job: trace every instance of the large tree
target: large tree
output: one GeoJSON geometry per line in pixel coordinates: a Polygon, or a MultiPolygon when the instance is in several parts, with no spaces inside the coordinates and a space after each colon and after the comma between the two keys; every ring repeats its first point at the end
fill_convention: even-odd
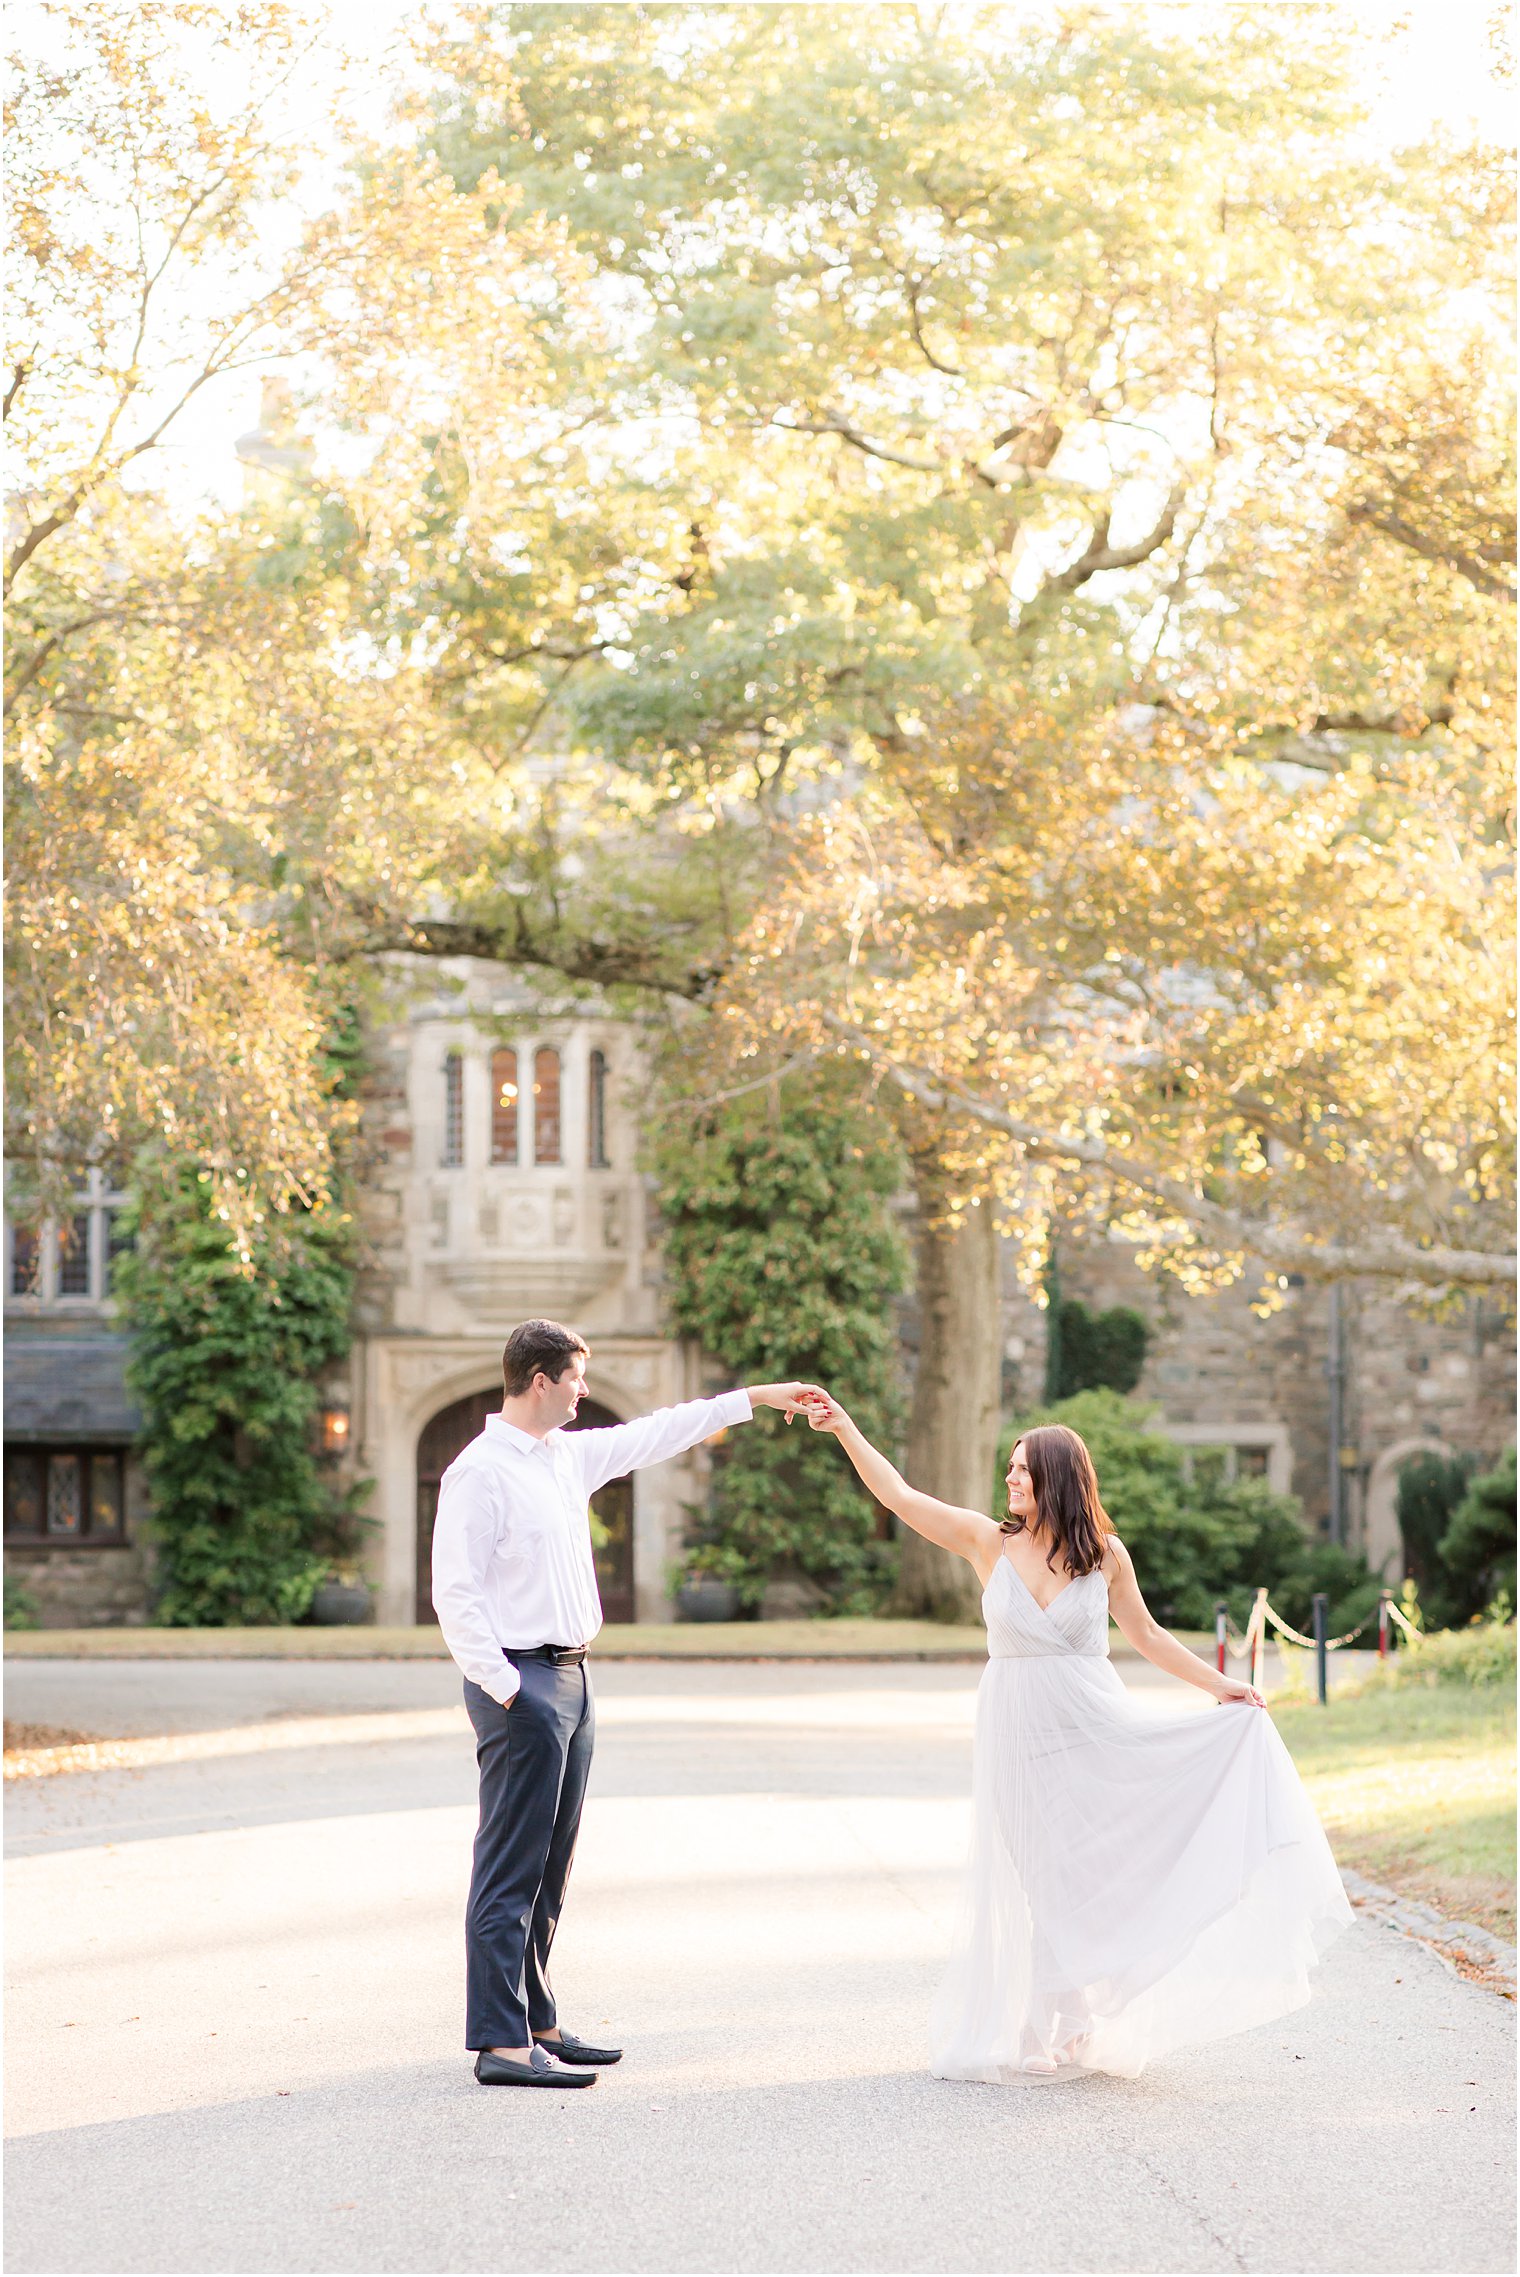
{"type": "Polygon", "coordinates": [[[1487,1110],[1502,823],[1493,791],[1512,622],[1504,562],[1504,400],[1485,303],[1503,223],[1486,152],[1375,153],[1353,94],[1360,33],[1324,10],[1287,43],[1258,11],[595,6],[481,8],[425,55],[402,135],[356,143],[354,173],[260,270],[254,256],[289,159],[262,106],[304,34],[293,16],[174,6],[56,13],[73,61],[28,94],[90,151],[91,200],[122,219],[89,239],[70,172],[21,117],[27,340],[12,374],[24,438],[11,687],[20,764],[16,981],[26,1144],[44,1181],[82,1147],[151,1130],[217,1164],[229,1214],[321,1184],[328,1113],[315,1072],[326,972],[387,949],[494,956],[705,1008],[677,1024],[698,1093],[765,1081],[797,1056],[851,1052],[892,1112],[920,1195],[920,1296],[935,1326],[915,1397],[911,1460],[942,1492],[980,1501],[990,1466],[997,1297],[993,1210],[1017,1207],[1032,1271],[1052,1205],[1124,1223],[1145,1250],[1207,1281],[1265,1242],[1429,1278],[1489,1249],[1505,1132],[1487,1110]],[[279,353],[311,402],[264,421],[248,510],[190,520],[133,487],[169,435],[161,418],[244,360],[279,353]],[[229,36],[255,92],[233,123],[205,116],[183,43],[229,36]],[[1436,990],[1450,1042],[1420,1031],[1436,990]]]}
{"type": "Polygon", "coordinates": [[[1497,738],[1483,719],[1506,636],[1491,377],[1453,344],[1464,304],[1493,282],[1503,178],[1483,152],[1375,153],[1355,93],[1359,32],[1335,10],[1297,22],[1294,42],[1249,8],[1151,22],[1110,10],[511,7],[478,10],[435,106],[434,145],[466,191],[490,167],[569,233],[616,303],[650,437],[695,501],[690,558],[584,679],[564,730],[657,780],[760,815],[754,932],[722,965],[715,1084],[729,1048],[782,1064],[831,1035],[885,1075],[920,1192],[920,1286],[939,1338],[916,1398],[909,1459],[946,1494],[982,1499],[995,1415],[972,1381],[997,1342],[989,1205],[1000,1194],[1043,1219],[1054,1193],[1110,1214],[1197,1279],[1230,1272],[1269,1219],[1217,1183],[1273,1167],[1280,1251],[1407,1275],[1492,1270],[1463,1234],[1493,1215],[1503,1138],[1472,1065],[1495,1031],[1489,917],[1444,953],[1440,924],[1496,867],[1470,847],[1497,738]],[[1418,1086],[1417,1181],[1376,1214],[1410,1156],[1389,1120],[1397,1075],[1418,1086]],[[1458,1023],[1449,1054],[1421,1048],[1415,1010],[1438,973],[1458,1023]],[[1390,917],[1413,866],[1434,864],[1429,925],[1399,938],[1390,917]],[[1365,1030],[1349,1058],[1303,1052],[1325,1017],[1365,1030]],[[1443,397],[1448,447],[1420,452],[1417,407],[1443,397]],[[1314,1128],[1353,1118],[1354,1187],[1333,1176],[1344,1142],[1314,1128]],[[482,56],[511,66],[513,102],[482,81],[482,56]],[[1271,848],[1281,831],[1304,855],[1279,879],[1271,848]],[[1408,774],[1402,806],[1366,788],[1408,774]],[[1314,985],[1295,994],[1287,970],[1307,956],[1314,985]],[[1206,1028],[1215,1059],[1191,1073],[1206,1028]]]}
{"type": "Polygon", "coordinates": [[[38,1207],[62,1207],[83,1162],[148,1143],[209,1165],[220,1212],[246,1251],[260,1216],[324,1191],[335,1114],[321,1054],[333,961],[353,947],[352,909],[399,900],[410,908],[499,800],[497,757],[440,681],[422,629],[366,607],[367,587],[405,577],[405,540],[438,509],[428,479],[439,461],[463,461],[496,546],[519,487],[507,469],[542,462],[559,397],[549,342],[563,330],[580,271],[556,232],[510,224],[511,193],[487,182],[468,200],[402,143],[352,141],[344,180],[297,203],[304,121],[285,102],[312,39],[310,23],[282,4],[231,10],[178,0],[127,10],[58,2],[14,70],[9,125],[14,236],[7,422],[14,472],[7,560],[12,1161],[38,1207]],[[274,364],[320,393],[334,480],[280,389],[268,389],[243,510],[219,508],[166,478],[196,405],[240,374],[274,364]]]}

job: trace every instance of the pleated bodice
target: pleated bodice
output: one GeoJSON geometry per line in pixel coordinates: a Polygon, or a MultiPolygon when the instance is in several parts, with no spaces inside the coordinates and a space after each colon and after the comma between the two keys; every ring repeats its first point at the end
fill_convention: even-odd
{"type": "Polygon", "coordinates": [[[988,1633],[990,1658],[1108,1657],[1108,1583],[1099,1569],[1066,1583],[1048,1607],[1042,1607],[1006,1555],[1002,1555],[983,1595],[983,1611],[988,1633]]]}

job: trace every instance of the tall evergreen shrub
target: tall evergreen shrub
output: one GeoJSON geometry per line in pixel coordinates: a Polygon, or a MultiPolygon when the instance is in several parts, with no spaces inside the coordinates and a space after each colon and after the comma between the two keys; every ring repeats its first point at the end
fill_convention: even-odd
{"type": "Polygon", "coordinates": [[[1481,1582],[1448,1565],[1443,1552],[1444,1538],[1466,1496],[1477,1464],[1465,1453],[1446,1455],[1431,1450],[1417,1452],[1399,1466],[1396,1511],[1403,1544],[1406,1572],[1416,1582],[1426,1624],[1436,1629],[1459,1624],[1481,1609],[1485,1600],[1481,1582]]]}
{"type": "Polygon", "coordinates": [[[1101,1388],[1128,1394],[1136,1388],[1142,1375],[1149,1341],[1149,1328],[1144,1316],[1132,1307],[1116,1306],[1096,1314],[1080,1300],[1063,1296],[1059,1257],[1053,1246],[1045,1279],[1047,1301],[1044,1400],[1047,1405],[1101,1388]]]}
{"type": "MultiPolygon", "coordinates": [[[[893,1443],[899,1412],[893,1295],[904,1286],[908,1260],[887,1206],[901,1174],[897,1159],[853,1113],[826,1104],[796,1103],[775,1116],[732,1110],[700,1132],[671,1136],[656,1152],[673,1325],[699,1342],[735,1382],[811,1378],[835,1391],[873,1441],[893,1443]]],[[[710,1507],[700,1519],[690,1566],[736,1583],[746,1606],[756,1606],[768,1579],[801,1575],[820,1586],[834,1611],[872,1611],[891,1585],[896,1548],[878,1535],[878,1513],[831,1441],[764,1416],[719,1449],[710,1507]]]]}
{"type": "Polygon", "coordinates": [[[1129,1306],[1115,1306],[1097,1314],[1077,1299],[1060,1299],[1053,1307],[1049,1332],[1054,1338],[1054,1367],[1047,1370],[1047,1398],[1066,1399],[1088,1390],[1107,1388],[1123,1394],[1133,1391],[1141,1379],[1148,1343],[1148,1327],[1143,1315],[1129,1306]]]}
{"type": "Polygon", "coordinates": [[[1512,1615],[1516,1605],[1517,1527],[1517,1470],[1515,1446],[1511,1446],[1492,1470],[1474,1478],[1439,1542],[1440,1559],[1447,1575],[1485,1608],[1505,1598],[1512,1615]]]}
{"type": "Polygon", "coordinates": [[[349,1348],[353,1221],[337,1206],[282,1220],[245,1272],[208,1204],[208,1182],[182,1168],[150,1187],[138,1204],[135,1249],[117,1262],[116,1285],[131,1336],[129,1379],[145,1414],[140,1449],[151,1492],[161,1591],[155,1617],[167,1625],[239,1626],[298,1621],[352,1517],[329,1484],[311,1445],[320,1373],[349,1348]]]}

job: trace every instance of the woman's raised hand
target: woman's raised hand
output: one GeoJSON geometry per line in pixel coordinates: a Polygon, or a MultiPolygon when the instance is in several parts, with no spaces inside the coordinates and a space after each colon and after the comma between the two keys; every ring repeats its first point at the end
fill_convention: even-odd
{"type": "Polygon", "coordinates": [[[1261,1692],[1244,1680],[1221,1676],[1218,1681],[1216,1696],[1220,1704],[1243,1702],[1265,1708],[1266,1702],[1261,1692]]]}
{"type": "Polygon", "coordinates": [[[833,1434],[849,1423],[850,1419],[841,1405],[827,1392],[819,1390],[812,1392],[802,1409],[812,1430],[833,1434]]]}

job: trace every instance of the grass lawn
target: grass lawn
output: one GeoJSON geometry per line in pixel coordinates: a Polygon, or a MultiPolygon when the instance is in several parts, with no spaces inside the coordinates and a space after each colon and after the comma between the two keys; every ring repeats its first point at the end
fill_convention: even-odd
{"type": "Polygon", "coordinates": [[[1508,1685],[1447,1684],[1366,1690],[1353,1697],[1333,1695],[1325,1710],[1312,1703],[1274,1705],[1273,1716],[1323,1820],[1338,1862],[1453,1917],[1475,1921],[1512,1944],[1516,1937],[1515,1766],[1515,1699],[1508,1685]]]}

